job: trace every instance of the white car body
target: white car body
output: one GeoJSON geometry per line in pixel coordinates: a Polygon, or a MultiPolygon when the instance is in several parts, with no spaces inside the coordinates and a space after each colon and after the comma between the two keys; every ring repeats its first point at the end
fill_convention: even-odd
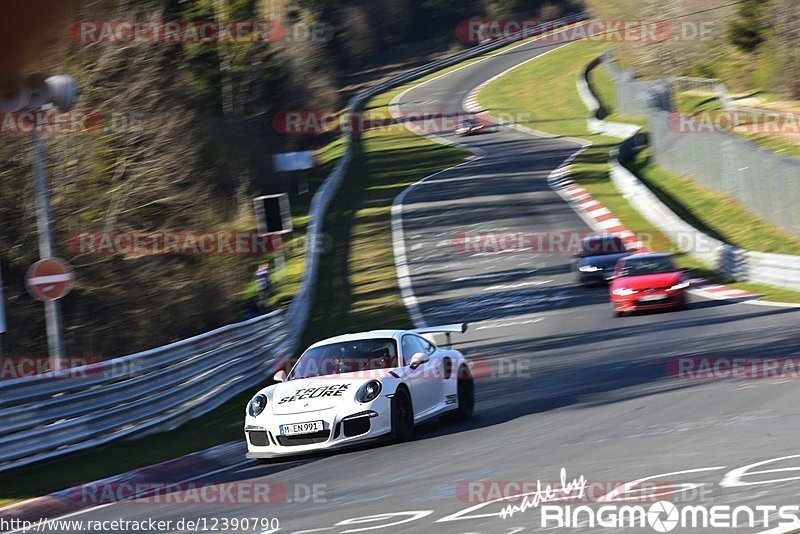
{"type": "Polygon", "coordinates": [[[464,397],[462,410],[468,409],[470,416],[474,402],[474,388],[466,359],[458,350],[437,347],[432,340],[435,334],[447,334],[449,343],[450,333],[466,331],[466,323],[407,331],[397,330],[382,330],[339,336],[321,341],[308,348],[285,381],[282,371],[275,375],[279,382],[260,390],[246,408],[245,431],[249,458],[261,459],[337,448],[389,436],[393,430],[393,406],[407,424],[413,411],[413,425],[451,412],[459,412],[459,393],[464,397]],[[306,354],[317,348],[365,340],[394,340],[397,353],[397,362],[390,355],[393,367],[291,379],[306,354]],[[375,380],[380,382],[380,393],[368,402],[360,402],[356,396],[363,385],[375,380]],[[260,395],[266,397],[266,405],[260,413],[253,415],[252,407],[260,395]],[[469,393],[458,387],[459,375],[470,388],[469,393]],[[410,396],[411,410],[397,408],[398,404],[406,404],[410,396]],[[400,388],[406,389],[393,401],[400,388]]]}
{"type": "Polygon", "coordinates": [[[461,136],[466,136],[476,134],[481,132],[486,129],[486,124],[475,120],[467,120],[458,125],[455,130],[456,135],[461,136]]]}

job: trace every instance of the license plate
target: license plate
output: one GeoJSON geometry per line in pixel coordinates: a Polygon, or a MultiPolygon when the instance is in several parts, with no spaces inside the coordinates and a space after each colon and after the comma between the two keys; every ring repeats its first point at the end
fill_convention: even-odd
{"type": "Polygon", "coordinates": [[[666,295],[648,295],[640,298],[640,300],[644,302],[655,301],[665,300],[667,297],[666,295]]]}
{"type": "Polygon", "coordinates": [[[322,421],[313,421],[311,422],[299,423],[295,424],[281,425],[280,430],[282,435],[290,436],[293,435],[309,434],[319,432],[324,430],[324,426],[322,421]]]}

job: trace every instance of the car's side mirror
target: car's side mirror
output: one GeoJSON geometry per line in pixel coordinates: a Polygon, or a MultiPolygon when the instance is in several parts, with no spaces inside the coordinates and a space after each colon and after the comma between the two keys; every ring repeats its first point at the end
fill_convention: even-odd
{"type": "Polygon", "coordinates": [[[279,370],[274,376],[273,378],[275,382],[283,382],[285,381],[287,376],[285,371],[283,370],[279,370]]]}
{"type": "Polygon", "coordinates": [[[413,355],[410,361],[409,366],[411,370],[415,370],[422,365],[429,362],[430,360],[427,354],[421,352],[413,355]]]}

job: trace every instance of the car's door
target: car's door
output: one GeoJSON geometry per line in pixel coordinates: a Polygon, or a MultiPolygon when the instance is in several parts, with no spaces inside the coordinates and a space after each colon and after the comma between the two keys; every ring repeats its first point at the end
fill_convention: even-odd
{"type": "Polygon", "coordinates": [[[437,349],[430,343],[422,337],[412,334],[405,334],[402,339],[402,349],[405,369],[409,380],[409,386],[411,390],[415,413],[417,416],[426,415],[442,402],[443,396],[441,359],[438,358],[437,349]],[[412,358],[418,354],[422,354],[421,364],[412,366],[412,358]]]}

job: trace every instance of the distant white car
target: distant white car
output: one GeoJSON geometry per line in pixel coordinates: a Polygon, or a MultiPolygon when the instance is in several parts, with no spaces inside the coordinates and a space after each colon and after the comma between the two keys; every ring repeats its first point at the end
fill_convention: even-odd
{"type": "Polygon", "coordinates": [[[245,429],[249,458],[266,459],[284,455],[336,448],[380,438],[403,441],[411,438],[415,424],[447,413],[459,418],[471,418],[474,407],[474,382],[465,358],[458,350],[437,347],[431,339],[437,334],[446,334],[449,342],[451,333],[465,333],[467,324],[458,324],[407,331],[383,330],[338,336],[314,344],[299,358],[288,376],[281,370],[274,376],[277,383],[261,390],[249,403],[246,410],[245,429]]]}
{"type": "Polygon", "coordinates": [[[486,129],[486,123],[479,121],[474,118],[468,118],[461,121],[455,130],[456,135],[461,136],[466,136],[473,135],[484,132],[486,129]]]}

